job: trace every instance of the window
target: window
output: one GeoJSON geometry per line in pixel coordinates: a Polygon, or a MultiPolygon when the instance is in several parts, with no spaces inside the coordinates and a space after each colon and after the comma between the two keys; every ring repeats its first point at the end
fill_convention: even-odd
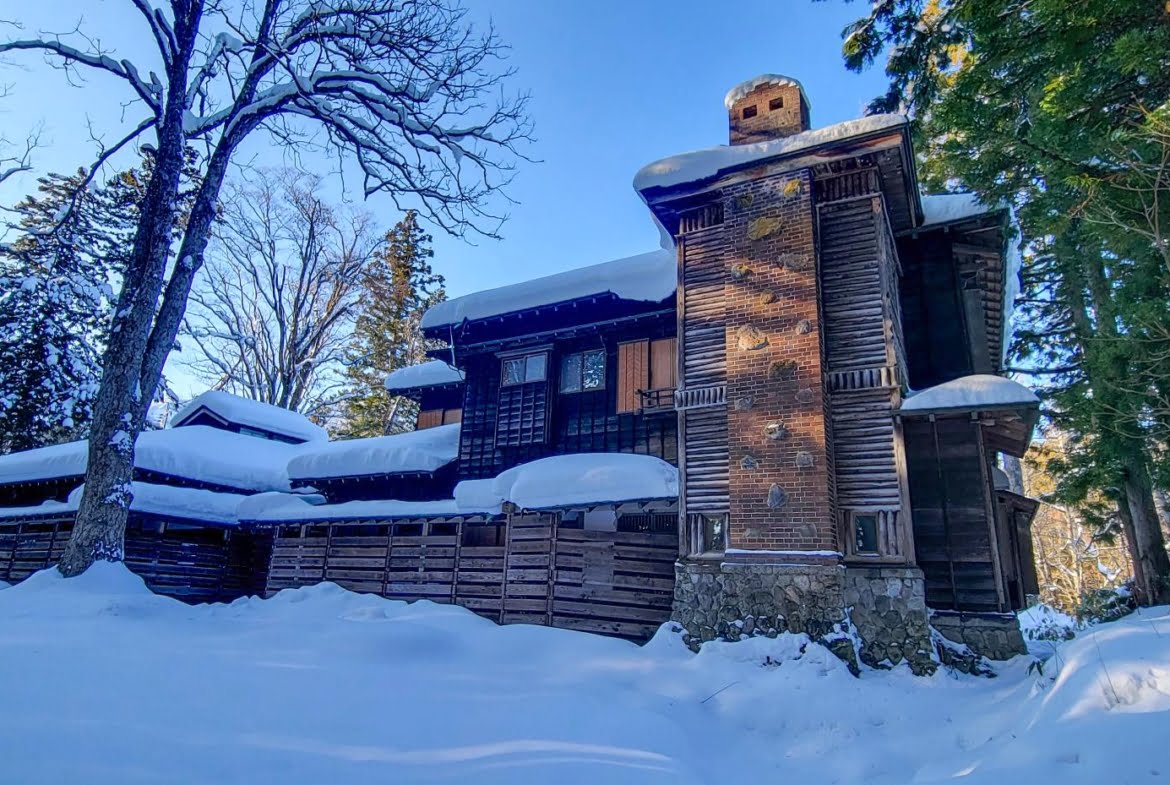
{"type": "Polygon", "coordinates": [[[746,106],[742,111],[742,119],[749,119],[757,115],[757,105],[746,106]]]}
{"type": "Polygon", "coordinates": [[[687,516],[691,535],[691,550],[693,555],[704,555],[722,553],[727,549],[727,524],[728,516],[724,514],[714,514],[692,513],[687,516]]]}
{"type": "Polygon", "coordinates": [[[852,520],[855,539],[855,552],[859,555],[879,555],[878,530],[878,516],[873,513],[852,513],[852,520]]]}
{"type": "Polygon", "coordinates": [[[545,381],[546,377],[547,354],[543,352],[521,356],[502,359],[501,382],[502,386],[516,385],[531,382],[545,381]]]}
{"type": "Polygon", "coordinates": [[[782,96],[777,97],[773,98],[769,101],[769,111],[775,111],[784,107],[784,100],[782,96]]]}
{"type": "Polygon", "coordinates": [[[605,350],[593,350],[585,352],[567,355],[562,359],[560,389],[561,393],[571,393],[603,389],[605,385],[605,350]]]}

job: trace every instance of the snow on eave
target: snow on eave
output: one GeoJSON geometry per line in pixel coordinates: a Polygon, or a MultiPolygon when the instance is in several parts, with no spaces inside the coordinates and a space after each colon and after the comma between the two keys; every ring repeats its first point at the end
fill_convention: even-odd
{"type": "Polygon", "coordinates": [[[671,156],[649,164],[638,171],[634,179],[634,188],[640,192],[653,188],[666,188],[706,180],[739,168],[812,150],[823,146],[895,129],[905,128],[908,122],[905,116],[898,114],[877,114],[772,140],[742,145],[723,145],[671,156]]]}
{"type": "MultiPolygon", "coordinates": [[[[240,503],[247,497],[241,494],[225,493],[201,489],[137,482],[132,483],[133,495],[130,510],[136,513],[217,526],[235,526],[238,522],[236,511],[240,503]]],[[[48,501],[40,505],[15,508],[0,508],[0,518],[19,518],[77,513],[85,485],[81,485],[70,493],[66,502],[48,501]]]]}
{"type": "Polygon", "coordinates": [[[402,391],[457,384],[463,384],[465,377],[463,371],[453,367],[443,360],[433,360],[428,362],[398,369],[389,374],[385,381],[385,389],[389,391],[402,391]]]}
{"type": "Polygon", "coordinates": [[[950,224],[978,217],[992,215],[1006,210],[1005,206],[988,206],[980,202],[977,194],[962,192],[964,193],[922,194],[921,199],[923,219],[920,229],[931,228],[950,224]]]}
{"type": "Polygon", "coordinates": [[[238,516],[241,522],[252,523],[307,522],[329,520],[378,520],[415,519],[480,514],[489,512],[458,507],[454,500],[410,501],[388,500],[354,501],[332,504],[314,504],[300,497],[286,494],[267,494],[245,499],[238,508],[238,516]]]}
{"type": "MultiPolygon", "coordinates": [[[[303,446],[244,435],[207,426],[194,425],[173,429],[146,431],[139,435],[135,448],[135,468],[185,480],[248,491],[288,490],[288,478],[285,467],[290,457],[303,446]]],[[[88,443],[82,440],[0,456],[0,484],[5,484],[82,476],[87,471],[88,443]]]]}
{"type": "Polygon", "coordinates": [[[641,302],[662,302],[674,294],[676,286],[676,256],[665,248],[654,251],[466,295],[438,303],[427,311],[421,322],[422,329],[430,329],[499,316],[606,294],[610,294],[622,300],[641,302]]]}
{"type": "Polygon", "coordinates": [[[193,398],[176,412],[170,423],[171,428],[183,427],[184,422],[205,409],[221,419],[233,424],[295,439],[305,442],[325,441],[329,438],[325,429],[313,423],[302,414],[273,405],[248,399],[219,390],[209,390],[193,398]]]}
{"type": "Polygon", "coordinates": [[[493,479],[463,481],[455,487],[455,499],[460,506],[472,506],[483,509],[497,509],[506,502],[526,510],[564,509],[584,505],[616,504],[626,502],[678,499],[678,469],[672,465],[653,456],[624,453],[579,453],[546,457],[508,469],[493,479]]]}
{"type": "Polygon", "coordinates": [[[765,73],[740,83],[732,88],[725,94],[724,101],[725,108],[730,111],[734,104],[745,97],[758,88],[767,85],[793,86],[799,89],[803,100],[806,106],[811,106],[802,84],[797,80],[784,75],[765,73]]]}
{"type": "Polygon", "coordinates": [[[300,450],[288,463],[288,474],[293,481],[300,483],[321,480],[403,474],[432,473],[458,459],[460,424],[456,423],[387,436],[337,441],[300,450]]]}
{"type": "Polygon", "coordinates": [[[1013,380],[988,374],[978,374],[959,378],[913,393],[903,401],[900,408],[901,412],[925,413],[950,410],[975,411],[997,408],[1039,407],[1039,399],[1031,390],[1013,380]]]}

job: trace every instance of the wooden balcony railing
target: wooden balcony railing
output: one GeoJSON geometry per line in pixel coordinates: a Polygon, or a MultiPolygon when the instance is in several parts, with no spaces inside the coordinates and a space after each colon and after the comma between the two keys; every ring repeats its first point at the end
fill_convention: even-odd
{"type": "Polygon", "coordinates": [[[674,412],[674,404],[675,388],[657,388],[659,389],[638,390],[641,401],[641,409],[644,414],[652,414],[660,412],[674,412]]]}

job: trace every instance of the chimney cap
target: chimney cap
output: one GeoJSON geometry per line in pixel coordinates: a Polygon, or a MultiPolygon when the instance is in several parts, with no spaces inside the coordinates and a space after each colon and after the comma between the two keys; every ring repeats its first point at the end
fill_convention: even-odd
{"type": "Polygon", "coordinates": [[[729,90],[725,96],[724,101],[725,107],[730,111],[735,104],[744,98],[757,88],[768,85],[792,86],[800,90],[802,100],[806,106],[811,106],[803,87],[798,80],[783,75],[766,73],[740,83],[729,90]]]}

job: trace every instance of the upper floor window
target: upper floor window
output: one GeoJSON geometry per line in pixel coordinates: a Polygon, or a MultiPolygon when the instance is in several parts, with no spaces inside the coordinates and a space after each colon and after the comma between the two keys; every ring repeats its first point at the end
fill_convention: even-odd
{"type": "Polygon", "coordinates": [[[501,378],[501,386],[517,385],[532,382],[545,381],[547,372],[547,356],[545,352],[524,355],[502,359],[501,378]]]}
{"type": "Polygon", "coordinates": [[[604,389],[605,385],[605,353],[603,349],[588,351],[566,355],[562,361],[560,387],[561,393],[570,393],[604,389]]]}

